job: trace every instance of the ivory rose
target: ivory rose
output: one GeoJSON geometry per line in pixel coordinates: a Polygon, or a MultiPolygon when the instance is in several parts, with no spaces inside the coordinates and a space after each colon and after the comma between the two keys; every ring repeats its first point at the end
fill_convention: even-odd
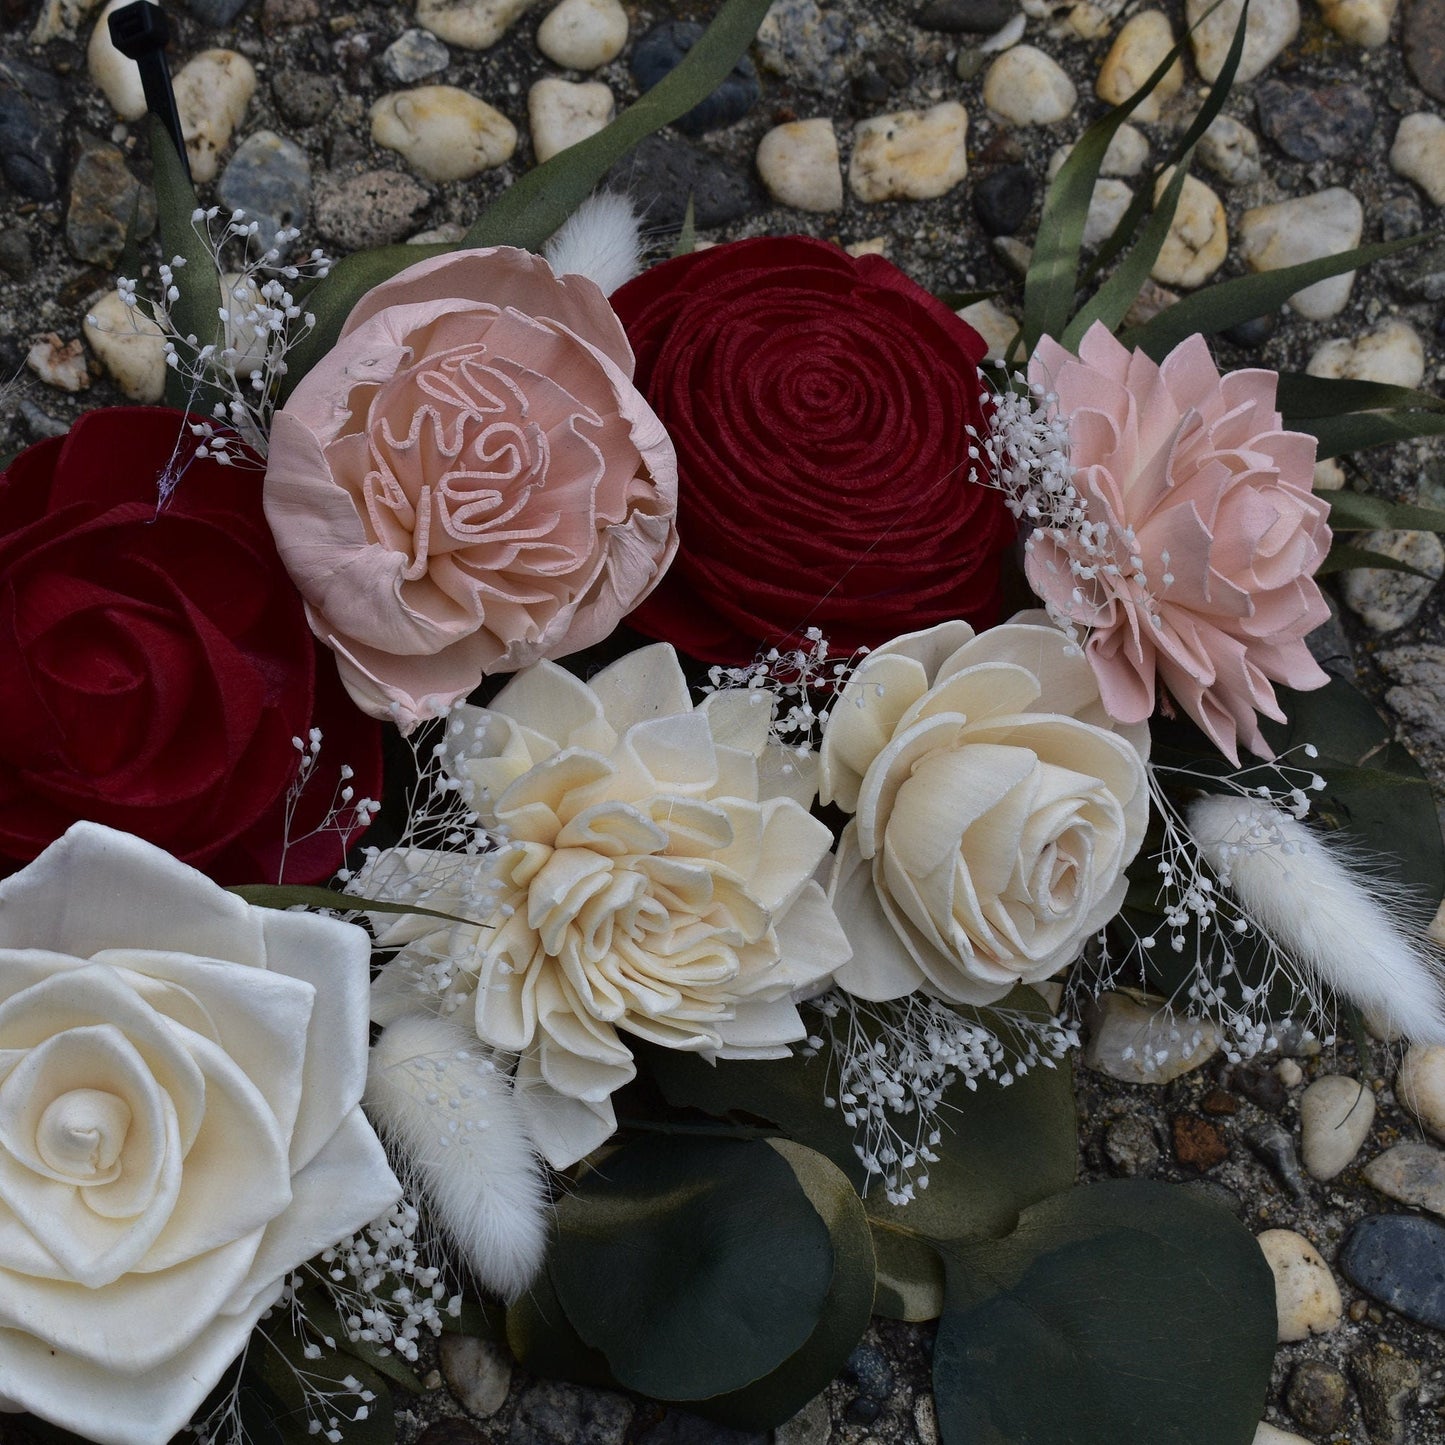
{"type": "Polygon", "coordinates": [[[633,356],[620,324],[597,284],[579,275],[554,276],[544,259],[507,247],[456,252],[420,262],[368,292],[351,313],[335,346],[303,379],[273,421],[264,503],[282,558],[305,599],[311,628],[336,652],[342,677],[357,705],[404,728],[441,713],[488,675],[579,650],[605,638],[658,581],[675,551],[676,461],[668,435],[632,382],[633,356]]]}
{"type": "Polygon", "coordinates": [[[887,1001],[919,988],[964,1005],[993,1003],[1017,984],[1043,981],[1073,961],[1085,940],[1119,911],[1127,885],[1122,872],[1139,850],[1148,817],[1147,727],[1111,723],[1087,662],[1062,632],[1036,611],[977,635],[957,621],[894,639],[863,659],[830,712],[821,748],[821,797],[854,814],[842,836],[828,893],[854,953],[836,975],[837,985],[862,998],[887,1001]]]}
{"type": "Polygon", "coordinates": [[[814,873],[830,850],[831,834],[789,791],[811,798],[811,787],[779,769],[768,743],[768,711],[755,693],[719,691],[694,710],[673,648],[659,644],[632,653],[585,682],[546,661],[517,676],[486,709],[458,707],[448,722],[446,765],[482,826],[500,835],[499,847],[472,857],[415,849],[374,858],[357,885],[365,896],[414,898],[430,907],[479,919],[477,928],[419,918],[383,919],[382,946],[405,945],[376,983],[372,1017],[381,1024],[427,1003],[470,1008],[481,1041],[517,1059],[516,1085],[529,1129],[549,1163],[564,1168],[604,1141],[617,1127],[610,1096],[636,1073],[626,1035],[713,1058],[776,1058],[806,1034],[794,1001],[824,990],[849,948],[814,873]]]}
{"type": "Polygon", "coordinates": [[[1305,646],[1306,635],[1328,618],[1328,607],[1312,575],[1329,551],[1328,505],[1312,493],[1315,438],[1285,430],[1275,403],[1277,376],[1263,369],[1219,375],[1202,336],[1191,336],[1157,365],[1141,351],[1129,352],[1098,323],[1084,336],[1077,358],[1045,337],[1030,360],[1030,383],[1056,395],[1058,411],[1068,426],[1074,487],[1084,505],[1089,530],[1042,529],[1030,538],[1026,555],[1027,580],[1057,619],[1088,629],[1085,650],[1112,718],[1141,722],[1155,709],[1157,679],[1229,759],[1238,764],[1240,743],[1261,757],[1274,756],[1259,731],[1257,714],[1284,720],[1271,683],[1312,690],[1328,680],[1305,646]]]}
{"type": "Polygon", "coordinates": [[[23,1409],[105,1445],[162,1445],[184,1424],[241,1350],[258,1318],[279,1296],[288,1272],[384,1212],[401,1194],[379,1143],[358,1107],[367,1074],[369,941],[362,929],[318,916],[253,908],[147,842],[83,821],[0,887],[0,1409],[23,1409]]]}

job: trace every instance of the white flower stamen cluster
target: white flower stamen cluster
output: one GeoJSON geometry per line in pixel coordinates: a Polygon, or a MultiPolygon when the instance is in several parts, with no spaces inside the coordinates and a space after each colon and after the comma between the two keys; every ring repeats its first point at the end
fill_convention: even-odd
{"type": "MultiPolygon", "coordinates": [[[[298,304],[291,289],[299,282],[324,279],[333,263],[319,248],[299,263],[283,263],[283,254],[301,233],[293,228],[279,231],[272,246],[257,256],[248,252],[260,226],[236,209],[216,228],[221,208],[213,207],[194,211],[191,226],[206,245],[218,275],[227,277],[216,313],[222,328],[220,341],[203,344],[195,334],[181,332],[171,309],[181,296],[175,273],[187,263],[180,255],[158,266],[159,296],[141,299],[134,279],[120,278],[116,286],[124,305],[149,316],[162,331],[167,366],[185,375],[192,399],[205,388],[216,388],[225,399],[215,402],[211,419],[192,423],[190,430],[202,442],[194,454],[227,465],[254,465],[255,456],[264,459],[279,381],[287,373],[287,352],[315,326],[315,317],[298,304]],[[225,272],[221,254],[231,242],[248,248],[236,273],[225,272]]],[[[177,479],[162,487],[162,505],[177,479]]],[[[87,322],[99,329],[100,323],[92,315],[87,322]]]]}
{"type": "Polygon", "coordinates": [[[956,1082],[975,1092],[981,1078],[1005,1088],[1037,1066],[1049,1068],[1080,1040],[1074,1029],[1059,1020],[1000,1009],[989,1010],[989,1023],[964,1015],[947,1004],[916,992],[893,1002],[871,1004],[836,989],[812,1003],[821,1018],[820,1033],[808,1039],[808,1051],[815,1053],[826,1045],[838,1073],[825,1105],[840,1110],[845,1123],[855,1130],[854,1148],[869,1177],[881,1179],[889,1203],[904,1206],[929,1185],[928,1165],[937,1162],[947,1123],[945,1094],[956,1082]]]}
{"type": "MultiPolygon", "coordinates": [[[[1236,1063],[1277,1046],[1282,1022],[1272,1016],[1271,998],[1284,987],[1295,1004],[1294,1026],[1323,1037],[1328,1035],[1328,1000],[1319,996],[1286,950],[1229,890],[1229,875],[1211,870],[1191,835],[1182,809],[1164,785],[1164,779],[1199,783],[1210,791],[1266,800],[1299,821],[1311,811],[1309,794],[1324,789],[1324,779],[1310,769],[1288,763],[1288,753],[1271,764],[1261,764],[1222,776],[1149,764],[1151,796],[1163,839],[1152,857],[1158,880],[1156,899],[1162,910],[1162,925],[1147,933],[1135,933],[1122,915],[1119,921],[1135,935],[1122,958],[1111,956],[1107,935],[1071,982],[1071,994],[1095,995],[1116,986],[1141,986],[1148,954],[1164,945],[1187,964],[1187,977],[1167,1002],[1166,1021],[1135,1055],[1148,1073],[1199,1047],[1203,1035],[1177,1015],[1210,1017],[1221,1028],[1227,1059],[1236,1063]],[[1240,973],[1246,950],[1251,956],[1249,982],[1240,973]]],[[[1279,849],[1282,839],[1261,825],[1239,848],[1279,849]]],[[[1308,744],[1294,750],[1311,761],[1319,754],[1308,744]]]]}
{"type": "Polygon", "coordinates": [[[320,822],[304,834],[294,835],[295,817],[302,795],[318,778],[323,735],[320,728],[312,727],[305,738],[293,735],[292,745],[299,755],[296,773],[288,787],[285,804],[283,845],[277,883],[285,881],[286,857],[290,850],[303,840],[329,832],[335,832],[340,839],[343,853],[349,850],[353,836],[367,828],[381,810],[381,801],[364,796],[357,799],[351,781],[355,772],[348,764],[341,764],[328,808],[320,822]]]}

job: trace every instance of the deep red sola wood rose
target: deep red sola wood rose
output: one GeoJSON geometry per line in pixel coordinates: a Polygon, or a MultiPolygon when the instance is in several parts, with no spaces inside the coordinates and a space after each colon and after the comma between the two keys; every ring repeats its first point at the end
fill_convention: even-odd
{"type": "Polygon", "coordinates": [[[611,296],[637,357],[636,382],[675,441],[679,464],[679,554],[660,586],[627,620],[639,630],[706,661],[738,664],[817,625],[836,656],[953,618],[983,629],[999,620],[1002,561],[1017,533],[1000,493],[970,477],[968,426],[984,431],[985,391],[976,374],[986,343],[956,315],[880,256],[853,258],[831,244],[801,237],[747,239],[679,257],[646,271],[611,296]]]}
{"type": "MultiPolygon", "coordinates": [[[[351,766],[355,796],[380,796],[380,728],[346,700],[328,655],[317,653],[299,596],[280,562],[261,504],[261,472],[201,458],[179,412],[138,406],[89,412],[64,437],[43,441],[20,454],[0,476],[0,860],[29,862],[79,818],[140,835],[224,883],[278,881],[288,792],[300,759],[292,738],[323,728],[322,755],[293,812],[291,837],[307,833],[331,806],[341,763],[351,766]],[[158,508],[158,483],[167,469],[180,480],[165,506],[158,508]]],[[[332,833],[293,845],[286,857],[285,882],[318,881],[341,865],[341,840],[332,833]]]]}

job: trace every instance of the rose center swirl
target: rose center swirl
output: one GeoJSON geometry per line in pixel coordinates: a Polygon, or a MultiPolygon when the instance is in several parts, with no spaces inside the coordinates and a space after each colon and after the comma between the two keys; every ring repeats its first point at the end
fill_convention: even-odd
{"type": "Polygon", "coordinates": [[[36,1135],[36,1151],[46,1165],[79,1185],[111,1182],[118,1171],[118,1163],[133,1116],[129,1105],[116,1095],[95,1089],[83,1088],[67,1092],[49,1103],[39,1119],[36,1135]]]}

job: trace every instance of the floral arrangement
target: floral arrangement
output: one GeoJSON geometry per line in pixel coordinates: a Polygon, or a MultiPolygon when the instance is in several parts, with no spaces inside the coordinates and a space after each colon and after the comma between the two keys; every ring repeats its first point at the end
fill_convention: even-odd
{"type": "MultiPolygon", "coordinates": [[[[635,217],[617,198],[587,196],[613,156],[708,93],[748,43],[765,6],[734,0],[642,107],[523,179],[452,250],[399,248],[298,268],[255,257],[224,295],[218,248],[250,239],[246,220],[201,209],[163,125],[152,132],[165,251],[153,316],[169,334],[170,406],[99,411],[11,460],[0,480],[0,1205],[0,1403],[105,1445],[159,1445],[190,1421],[202,1440],[385,1437],[427,1334],[488,1333],[535,1371],[637,1391],[751,1429],[788,1419],[838,1371],[873,1313],[940,1321],[934,1373],[943,1439],[1063,1440],[1031,1380],[1046,1369],[1098,1436],[1247,1444],[1260,1414],[1276,1330],[1272,1277],[1248,1232],[1205,1199],[1136,1180],[1078,1190],[1069,1059],[1083,1011],[1106,988],[1142,987],[1170,1003],[1139,1049],[1158,1068],[1208,1019],[1239,1058],[1269,1046],[1284,1019],[1445,1042],[1445,991],[1414,914],[1445,893],[1445,852],[1427,785],[1360,696],[1310,656],[1335,535],[1381,524],[1391,504],[1311,488],[1318,454],[1440,427],[1436,399],[1392,388],[1293,379],[1217,370],[1204,335],[1387,247],[1218,286],[1119,337],[1126,304],[1160,248],[1185,168],[1083,304],[1075,298],[1083,207],[1112,134],[1149,87],[1093,127],[1056,178],[1027,287],[1019,366],[991,368],[972,328],[886,261],[794,236],[692,248],[640,270],[635,217]],[[1170,1304],[1184,1274],[1208,1281],[1186,1320],[1170,1304]]],[[[1241,20],[1231,58],[1175,161],[1221,106],[1244,40],[1241,20]]]]}

